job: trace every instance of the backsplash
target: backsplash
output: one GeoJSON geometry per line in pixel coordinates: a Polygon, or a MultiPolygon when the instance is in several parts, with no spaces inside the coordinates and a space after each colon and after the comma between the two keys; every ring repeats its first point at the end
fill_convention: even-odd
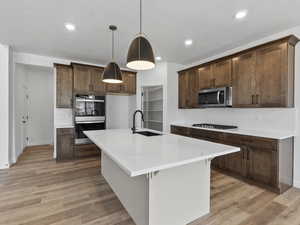
{"type": "Polygon", "coordinates": [[[288,108],[282,109],[278,108],[260,109],[247,109],[225,108],[211,108],[209,109],[190,109],[178,110],[177,117],[177,122],[194,123],[211,123],[229,125],[235,125],[242,129],[255,130],[281,130],[296,131],[296,118],[297,112],[295,108],[288,108]]]}
{"type": "Polygon", "coordinates": [[[54,115],[54,121],[55,127],[59,126],[63,126],[68,125],[66,126],[73,125],[73,118],[72,109],[55,108],[54,115]]]}

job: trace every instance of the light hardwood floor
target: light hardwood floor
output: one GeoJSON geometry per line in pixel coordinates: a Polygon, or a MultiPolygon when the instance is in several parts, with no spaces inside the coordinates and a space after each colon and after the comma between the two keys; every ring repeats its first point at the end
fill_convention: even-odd
{"type": "MultiPolygon", "coordinates": [[[[0,170],[0,225],[7,225],[98,225],[135,225],[100,173],[100,163],[98,158],[88,158],[72,162],[57,163],[52,158],[53,150],[48,146],[27,149],[21,156],[17,164],[6,170],[0,170]]],[[[216,172],[212,173],[211,213],[203,218],[192,223],[189,225],[300,225],[300,190],[294,188],[280,196],[260,188],[246,184],[240,181],[216,172]]]]}

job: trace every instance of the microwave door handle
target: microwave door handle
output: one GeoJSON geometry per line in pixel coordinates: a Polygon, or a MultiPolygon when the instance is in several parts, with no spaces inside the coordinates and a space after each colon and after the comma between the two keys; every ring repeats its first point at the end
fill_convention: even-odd
{"type": "Polygon", "coordinates": [[[103,123],[106,121],[82,121],[80,122],[76,122],[76,124],[86,124],[99,123],[103,123]]]}
{"type": "Polygon", "coordinates": [[[222,91],[218,91],[217,94],[217,104],[220,104],[220,92],[222,91]]]}

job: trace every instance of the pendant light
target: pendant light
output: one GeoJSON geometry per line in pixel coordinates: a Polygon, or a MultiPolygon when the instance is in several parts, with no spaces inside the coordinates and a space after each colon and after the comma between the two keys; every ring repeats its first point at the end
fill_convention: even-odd
{"type": "Polygon", "coordinates": [[[118,65],[114,60],[114,31],[117,30],[117,27],[113,25],[110,25],[109,28],[112,32],[112,61],[106,66],[102,75],[102,81],[106,83],[122,83],[122,74],[120,69],[118,65]]]}
{"type": "Polygon", "coordinates": [[[132,42],[129,49],[127,57],[127,67],[131,69],[138,70],[146,70],[151,69],[155,67],[155,60],[153,51],[150,43],[145,37],[142,33],[142,0],[140,0],[140,31],[138,35],[132,42]]]}

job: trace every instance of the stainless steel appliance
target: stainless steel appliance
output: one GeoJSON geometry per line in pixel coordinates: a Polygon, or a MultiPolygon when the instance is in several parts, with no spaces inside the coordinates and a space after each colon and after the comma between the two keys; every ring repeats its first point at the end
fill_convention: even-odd
{"type": "Polygon", "coordinates": [[[199,91],[198,96],[198,104],[203,107],[231,107],[232,105],[232,87],[220,87],[222,88],[203,89],[199,91]]]}
{"type": "Polygon", "coordinates": [[[202,124],[194,124],[191,126],[202,128],[217,129],[227,130],[230,129],[235,129],[239,128],[236,126],[226,125],[210,124],[204,123],[200,123],[202,124]]]}
{"type": "Polygon", "coordinates": [[[82,144],[91,143],[91,141],[87,138],[83,132],[89,130],[102,130],[106,128],[105,105],[105,96],[83,95],[76,95],[75,98],[74,108],[75,122],[75,133],[76,135],[75,140],[75,144],[82,144]]]}

